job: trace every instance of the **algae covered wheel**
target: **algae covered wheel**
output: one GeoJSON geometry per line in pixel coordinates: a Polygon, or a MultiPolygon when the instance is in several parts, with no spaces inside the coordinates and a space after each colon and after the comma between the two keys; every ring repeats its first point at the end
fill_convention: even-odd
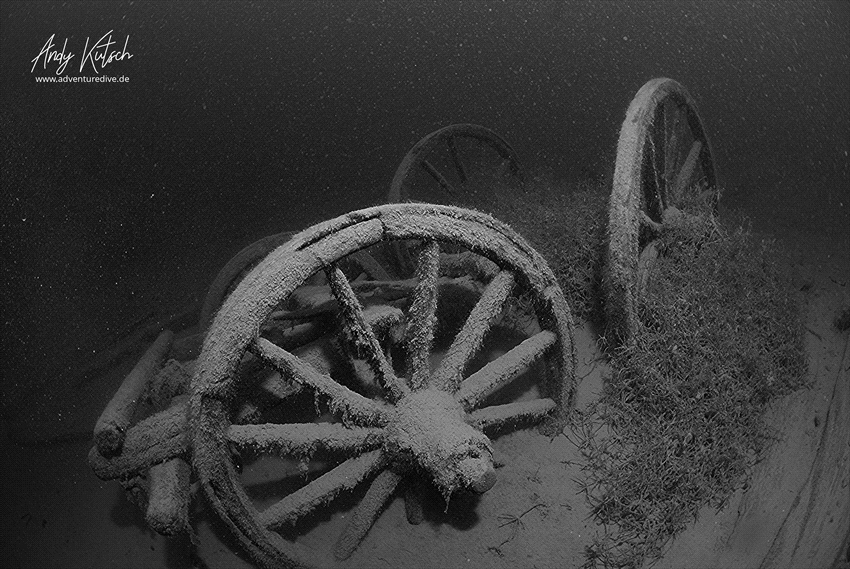
{"type": "Polygon", "coordinates": [[[603,281],[606,295],[606,312],[609,330],[623,342],[631,338],[639,325],[636,304],[646,288],[653,263],[659,254],[658,237],[668,226],[688,217],[690,208],[706,205],[709,212],[716,212],[718,193],[712,149],[695,102],[682,85],[671,79],[657,77],[643,85],[630,104],[620,131],[610,204],[606,268],[603,281]]]}
{"type": "MultiPolygon", "coordinates": [[[[475,204],[474,196],[464,195],[464,186],[473,178],[487,178],[476,180],[487,184],[502,178],[503,183],[512,178],[522,183],[523,173],[515,151],[504,139],[490,129],[474,124],[453,124],[426,135],[409,150],[396,170],[388,195],[388,202],[398,202],[410,200],[433,203],[475,204]]],[[[476,191],[475,187],[468,191],[476,191]]]]}
{"type": "Polygon", "coordinates": [[[542,257],[509,227],[484,214],[454,207],[424,204],[392,204],[353,212],[307,229],[276,249],[242,280],[215,317],[205,341],[192,383],[190,424],[194,467],[210,504],[257,564],[267,567],[303,566],[315,560],[294,540],[281,536],[317,509],[362,484],[369,486],[341,533],[334,552],[338,560],[351,555],[397,488],[405,489],[408,520],[421,522],[421,483],[430,481],[447,500],[455,491],[487,492],[496,480],[489,433],[538,423],[546,433],[557,433],[565,426],[575,389],[575,358],[570,311],[554,276],[542,257]],[[288,351],[262,335],[263,324],[279,307],[302,303],[307,298],[337,312],[333,336],[352,360],[353,377],[317,368],[307,348],[288,351]],[[250,360],[276,370],[281,381],[300,386],[308,394],[313,416],[305,420],[301,409],[287,409],[272,422],[234,426],[230,417],[245,375],[237,371],[250,360]],[[349,255],[389,240],[415,241],[415,276],[397,281],[350,280],[339,266],[349,255]],[[281,489],[280,496],[258,498],[242,477],[232,457],[240,451],[306,461],[315,454],[328,458],[317,472],[263,487],[281,489]],[[494,357],[482,357],[493,331],[502,326],[527,333],[494,357]],[[317,272],[326,273],[327,285],[302,286],[317,272]],[[518,317],[525,309],[531,320],[518,317]]]}

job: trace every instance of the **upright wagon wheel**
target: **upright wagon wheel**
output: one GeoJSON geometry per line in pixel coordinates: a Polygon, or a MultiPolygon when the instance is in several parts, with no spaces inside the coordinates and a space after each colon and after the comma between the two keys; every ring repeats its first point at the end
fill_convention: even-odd
{"type": "MultiPolygon", "coordinates": [[[[308,564],[308,555],[274,530],[294,524],[317,508],[363,482],[372,481],[335,547],[336,558],[345,558],[353,552],[399,484],[407,478],[430,479],[446,498],[460,488],[485,493],[495,482],[491,443],[484,431],[507,429],[523,424],[540,422],[551,433],[563,428],[573,399],[575,358],[571,314],[556,279],[540,255],[510,228],[483,214],[454,207],[424,204],[393,204],[356,211],[307,229],[276,249],[245,278],[225,302],[213,321],[193,378],[190,421],[194,466],[209,502],[258,565],[266,567],[294,567],[308,564]],[[324,271],[341,320],[339,339],[368,364],[381,393],[372,399],[343,384],[341,379],[318,371],[309,362],[257,334],[266,318],[312,275],[324,271]],[[383,285],[369,281],[350,282],[338,265],[348,255],[386,240],[419,240],[415,277],[392,286],[408,286],[402,359],[384,344],[369,322],[376,306],[361,292],[383,285]],[[292,382],[310,388],[340,420],[336,422],[282,422],[250,425],[232,425],[230,411],[242,377],[235,372],[248,352],[292,382]],[[233,447],[298,458],[317,450],[342,456],[338,465],[263,509],[254,504],[230,458],[233,447]],[[444,258],[456,255],[459,246],[488,259],[496,270],[440,360],[435,347],[444,258]],[[517,297],[531,299],[538,330],[503,355],[486,364],[473,363],[487,336],[517,297]],[[536,376],[537,393],[523,400],[503,402],[498,395],[518,377],[536,376]],[[444,245],[450,245],[451,255],[440,255],[444,245]]],[[[414,485],[409,483],[408,520],[417,516],[414,485]]]]}
{"type": "Polygon", "coordinates": [[[608,329],[622,342],[632,338],[639,324],[635,305],[646,288],[653,263],[658,255],[657,241],[661,231],[680,216],[682,204],[705,200],[716,213],[718,193],[712,148],[695,103],[684,87],[672,79],[657,78],[647,82],[637,93],[630,105],[620,131],[610,205],[606,268],[604,278],[608,329]]]}
{"type": "Polygon", "coordinates": [[[411,200],[433,203],[467,203],[470,196],[464,196],[460,185],[466,184],[470,176],[469,168],[473,165],[466,163],[464,153],[459,144],[463,140],[479,142],[482,148],[488,148],[496,153],[501,160],[506,162],[509,174],[523,182],[523,172],[514,150],[504,139],[491,130],[479,125],[471,124],[454,124],[435,131],[425,136],[410,149],[396,170],[388,195],[388,201],[392,203],[411,200]],[[418,187],[416,191],[413,190],[414,179],[418,172],[424,172],[431,180],[430,188],[418,187]]]}

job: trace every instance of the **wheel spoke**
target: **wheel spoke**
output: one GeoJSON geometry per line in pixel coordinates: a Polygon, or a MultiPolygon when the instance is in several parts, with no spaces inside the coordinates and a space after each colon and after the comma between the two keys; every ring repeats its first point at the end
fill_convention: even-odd
{"type": "Polygon", "coordinates": [[[669,99],[664,102],[665,130],[664,180],[667,189],[674,187],[674,180],[678,165],[680,154],[679,141],[680,143],[680,121],[681,115],[677,105],[669,99]]]}
{"type": "Polygon", "coordinates": [[[653,266],[659,255],[658,242],[653,240],[642,250],[639,256],[637,270],[637,294],[642,297],[648,287],[653,266]]]}
{"type": "Polygon", "coordinates": [[[429,358],[432,346],[437,317],[436,313],[437,303],[437,283],[440,261],[439,244],[435,241],[427,241],[419,255],[416,275],[418,283],[414,291],[411,306],[409,311],[410,315],[407,333],[408,372],[411,380],[411,387],[415,390],[420,388],[426,384],[430,375],[429,358]]]}
{"type": "Polygon", "coordinates": [[[326,271],[332,291],[339,304],[345,323],[348,327],[357,349],[363,351],[367,362],[391,400],[396,401],[410,391],[394,373],[372,329],[365,320],[362,307],[345,275],[338,267],[332,267],[326,271]]]}
{"type": "Polygon", "coordinates": [[[366,272],[370,280],[375,280],[390,281],[392,278],[384,267],[368,252],[363,250],[351,254],[351,258],[366,272]]]}
{"type": "Polygon", "coordinates": [[[409,296],[416,285],[415,279],[411,278],[403,280],[382,281],[378,280],[374,281],[360,281],[352,284],[352,288],[356,293],[362,297],[376,297],[388,302],[400,299],[409,296]]]}
{"type": "Polygon", "coordinates": [[[385,406],[354,392],[337,382],[327,374],[322,373],[310,364],[263,338],[257,338],[250,348],[252,352],[280,372],[282,376],[292,381],[309,386],[318,392],[330,398],[332,410],[341,412],[344,418],[366,426],[376,426],[386,424],[388,412],[385,406]]]}
{"type": "Polygon", "coordinates": [[[461,385],[456,397],[466,410],[471,410],[477,407],[483,399],[518,376],[536,362],[556,341],[557,337],[552,331],[542,331],[527,339],[503,355],[486,365],[466,379],[461,385]]]}
{"type": "Polygon", "coordinates": [[[394,340],[397,334],[399,337],[397,341],[400,341],[401,331],[405,318],[403,311],[399,308],[385,304],[376,304],[364,309],[363,313],[365,321],[375,334],[383,339],[389,338],[394,340]]]}
{"type": "Polygon", "coordinates": [[[376,450],[348,460],[296,491],[288,495],[259,514],[259,523],[270,529],[275,529],[288,523],[292,524],[318,507],[333,500],[343,491],[349,491],[378,471],[383,465],[382,451],[376,450]]]}
{"type": "Polygon", "coordinates": [[[374,428],[349,428],[337,423],[297,423],[287,424],[232,425],[228,432],[228,438],[238,449],[249,448],[255,451],[283,456],[309,456],[319,449],[335,452],[361,453],[378,448],[382,442],[382,429],[374,428]]]}
{"type": "MultiPolygon", "coordinates": [[[[307,320],[338,313],[339,304],[332,294],[328,286],[300,286],[290,297],[301,308],[294,310],[282,310],[271,313],[270,319],[277,321],[288,320],[307,320]]],[[[351,283],[351,288],[362,297],[377,297],[387,301],[393,301],[409,296],[416,284],[414,278],[403,280],[368,280],[351,283]]]]}
{"type": "Polygon", "coordinates": [[[664,159],[664,127],[654,122],[648,135],[652,172],[651,189],[653,202],[651,206],[655,208],[659,215],[664,209],[665,203],[665,199],[662,176],[663,176],[663,163],[660,168],[658,163],[664,159]]]}
{"type": "Polygon", "coordinates": [[[280,372],[274,371],[250,390],[246,397],[245,403],[240,407],[233,420],[234,424],[241,424],[256,423],[260,421],[263,414],[279,405],[288,398],[299,393],[302,388],[301,384],[282,380],[280,372]]]}
{"type": "Polygon", "coordinates": [[[499,271],[499,267],[492,261],[488,259],[470,251],[465,251],[460,253],[445,253],[441,254],[440,265],[441,276],[451,278],[469,276],[478,281],[491,281],[499,271]]]}
{"type": "MultiPolygon", "coordinates": [[[[677,175],[675,180],[673,194],[676,200],[681,200],[685,193],[689,188],[693,175],[702,147],[702,143],[698,140],[693,142],[687,157],[677,175]]],[[[678,202],[675,200],[672,205],[678,202]]]]}
{"type": "Polygon", "coordinates": [[[662,223],[659,223],[651,219],[645,211],[641,210],[639,213],[640,217],[639,221],[642,228],[646,228],[650,230],[653,234],[660,234],[664,227],[662,223]]]}
{"type": "Polygon", "coordinates": [[[296,290],[292,295],[293,304],[298,304],[298,308],[291,310],[279,310],[272,313],[269,317],[270,322],[292,321],[307,322],[332,315],[337,311],[337,303],[332,297],[327,286],[307,285],[296,290]]]}
{"type": "MultiPolygon", "coordinates": [[[[290,312],[281,311],[272,314],[273,324],[265,325],[261,328],[261,332],[278,331],[275,343],[287,349],[296,348],[312,342],[327,333],[327,323],[322,327],[316,321],[293,325],[280,329],[278,322],[284,322],[290,319],[299,319],[299,313],[313,312],[317,309],[309,309],[304,311],[290,312]]],[[[363,316],[366,323],[374,330],[382,326],[386,327],[388,318],[399,320],[403,315],[401,310],[388,305],[373,305],[363,310],[363,316]]],[[[409,293],[410,289],[395,288],[390,291],[391,300],[396,300],[409,293]]],[[[336,314],[338,306],[336,300],[328,301],[329,306],[327,310],[322,312],[321,316],[328,316],[336,314]]],[[[384,289],[380,287],[373,288],[379,296],[384,289]]],[[[384,281],[361,281],[364,283],[371,284],[384,281]]]]}
{"type": "Polygon", "coordinates": [[[491,406],[476,410],[470,413],[469,420],[476,427],[482,430],[489,429],[515,428],[521,424],[532,424],[540,421],[558,406],[552,399],[544,398],[534,400],[491,406]]]}
{"type": "Polygon", "coordinates": [[[424,521],[423,501],[424,501],[422,481],[419,476],[414,474],[408,477],[404,493],[404,498],[406,518],[411,525],[418,525],[424,521]]]}
{"type": "Polygon", "coordinates": [[[449,392],[453,392],[457,390],[465,368],[468,363],[480,348],[485,336],[501,312],[507,299],[514,287],[515,279],[512,272],[505,270],[496,275],[491,281],[469,315],[461,330],[456,336],[434,375],[436,383],[449,392]]]}
{"type": "Polygon", "coordinates": [[[424,159],[420,161],[421,167],[436,180],[441,187],[452,196],[456,195],[456,191],[444,176],[427,160],[424,159]]]}
{"type": "Polygon", "coordinates": [[[326,342],[329,330],[332,330],[333,320],[327,317],[322,317],[309,322],[298,323],[283,321],[273,321],[269,320],[261,326],[259,335],[267,339],[277,345],[294,353],[304,351],[304,347],[314,345],[318,342],[326,342]]]}
{"type": "Polygon", "coordinates": [[[460,159],[455,142],[455,136],[449,136],[446,140],[446,144],[450,155],[461,183],[466,183],[467,179],[467,175],[464,167],[460,159]]]}
{"type": "Polygon", "coordinates": [[[334,554],[337,560],[348,559],[372,526],[387,502],[395,490],[402,477],[391,470],[384,470],[375,478],[363,499],[357,506],[351,518],[336,544],[334,554]]]}

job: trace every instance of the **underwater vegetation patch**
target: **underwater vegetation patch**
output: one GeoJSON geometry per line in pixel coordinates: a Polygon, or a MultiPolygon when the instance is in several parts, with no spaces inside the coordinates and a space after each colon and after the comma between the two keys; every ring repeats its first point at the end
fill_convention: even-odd
{"type": "MultiPolygon", "coordinates": [[[[645,295],[639,299],[640,328],[633,340],[621,345],[600,337],[601,347],[607,351],[612,369],[600,398],[587,409],[574,411],[572,422],[585,460],[582,483],[597,521],[606,530],[586,550],[587,566],[634,567],[661,556],[668,541],[688,526],[703,505],[721,507],[746,480],[775,435],[762,418],[770,402],[804,386],[807,368],[801,315],[777,241],[753,234],[746,219],[736,212],[727,214],[728,226],[715,215],[711,200],[696,198],[680,205],[683,214],[660,234],[659,252],[645,295]]],[[[536,179],[527,184],[524,192],[491,189],[487,211],[511,224],[547,258],[576,316],[599,324],[603,318],[600,268],[603,261],[608,189],[598,182],[582,182],[571,187],[536,179]]]]}
{"type": "Polygon", "coordinates": [[[467,194],[478,196],[474,204],[459,202],[463,206],[484,209],[495,217],[510,224],[540,252],[553,270],[576,319],[598,322],[603,317],[599,282],[603,254],[608,188],[599,180],[584,180],[574,184],[554,183],[546,176],[535,176],[520,190],[497,184],[488,186],[486,202],[480,197],[484,190],[467,194]]]}
{"type": "Polygon", "coordinates": [[[613,530],[588,547],[588,560],[616,567],[639,566],[646,560],[660,557],[667,542],[694,520],[701,506],[722,507],[733,491],[747,481],[752,468],[775,435],[762,417],[770,402],[803,386],[807,369],[800,312],[776,241],[754,236],[746,225],[722,227],[708,206],[693,205],[702,211],[663,231],[660,252],[645,295],[639,299],[640,328],[633,340],[611,350],[611,375],[599,400],[588,410],[594,423],[606,425],[604,431],[587,432],[582,443],[586,460],[587,492],[597,521],[613,530]]]}

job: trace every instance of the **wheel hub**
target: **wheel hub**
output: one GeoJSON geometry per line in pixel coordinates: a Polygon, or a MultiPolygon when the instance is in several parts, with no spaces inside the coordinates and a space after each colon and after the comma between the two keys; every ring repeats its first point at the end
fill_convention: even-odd
{"type": "Polygon", "coordinates": [[[458,488],[467,488],[478,493],[486,492],[493,486],[496,480],[492,457],[493,451],[489,439],[466,422],[466,414],[460,404],[450,393],[434,388],[428,388],[413,393],[399,401],[392,420],[388,426],[384,450],[395,462],[403,464],[415,463],[428,473],[446,498],[458,488]]]}

